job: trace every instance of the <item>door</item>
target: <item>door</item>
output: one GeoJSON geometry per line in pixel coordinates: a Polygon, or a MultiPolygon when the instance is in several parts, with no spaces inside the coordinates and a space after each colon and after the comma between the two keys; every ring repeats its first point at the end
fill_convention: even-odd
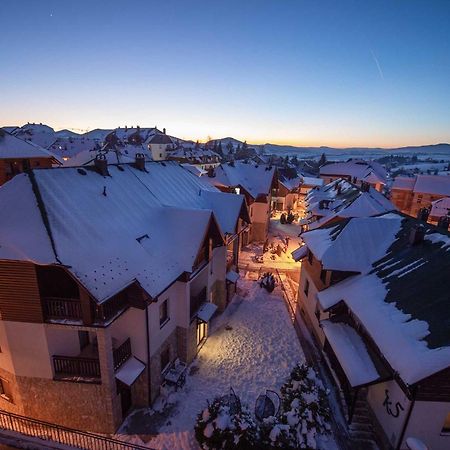
{"type": "Polygon", "coordinates": [[[207,335],[207,323],[203,322],[198,322],[197,327],[197,344],[198,346],[206,339],[207,335]]]}
{"type": "Polygon", "coordinates": [[[132,402],[131,387],[119,381],[117,381],[117,389],[120,396],[122,413],[122,416],[124,419],[127,415],[132,405],[132,402]]]}

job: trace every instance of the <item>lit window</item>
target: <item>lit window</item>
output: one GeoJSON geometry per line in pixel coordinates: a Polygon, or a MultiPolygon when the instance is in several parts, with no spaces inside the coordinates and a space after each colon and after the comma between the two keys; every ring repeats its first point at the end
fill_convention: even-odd
{"type": "Polygon", "coordinates": [[[163,301],[159,308],[160,322],[160,327],[164,326],[168,321],[169,319],[169,299],[167,299],[163,301]]]}

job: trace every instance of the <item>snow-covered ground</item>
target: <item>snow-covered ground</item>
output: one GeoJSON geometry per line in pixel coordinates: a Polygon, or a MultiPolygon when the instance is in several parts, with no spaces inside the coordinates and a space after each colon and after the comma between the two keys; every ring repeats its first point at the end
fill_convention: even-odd
{"type": "MultiPolygon", "coordinates": [[[[194,362],[184,387],[176,393],[171,394],[169,399],[174,405],[159,428],[157,435],[145,444],[154,449],[198,449],[194,434],[194,426],[197,414],[205,408],[207,400],[227,394],[231,386],[242,401],[253,409],[257,396],[267,389],[278,390],[289,375],[292,368],[296,363],[304,360],[304,356],[291,322],[279,288],[270,295],[255,282],[249,279],[239,280],[239,292],[227,309],[213,324],[211,334],[194,362]]],[[[122,426],[122,439],[141,444],[143,443],[139,437],[131,436],[133,417],[122,426]]],[[[152,421],[151,412],[143,415],[142,411],[138,413],[146,420],[152,421]]]]}

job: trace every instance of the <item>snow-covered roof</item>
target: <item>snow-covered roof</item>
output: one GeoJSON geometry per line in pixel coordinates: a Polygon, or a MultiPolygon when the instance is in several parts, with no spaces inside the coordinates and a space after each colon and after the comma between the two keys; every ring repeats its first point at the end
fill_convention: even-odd
{"type": "Polygon", "coordinates": [[[310,223],[309,228],[312,229],[323,225],[337,218],[364,217],[370,217],[397,209],[385,196],[370,186],[365,190],[362,189],[345,180],[338,179],[318,189],[311,190],[306,198],[306,212],[310,223]],[[320,219],[313,221],[316,218],[320,219]]]}
{"type": "Polygon", "coordinates": [[[207,171],[202,169],[200,166],[192,164],[187,163],[183,163],[182,166],[189,171],[195,175],[199,177],[207,174],[207,171]]]}
{"type": "Polygon", "coordinates": [[[49,151],[31,142],[26,141],[4,131],[0,131],[0,159],[33,158],[51,158],[58,162],[59,160],[55,155],[49,151]]]}
{"type": "Polygon", "coordinates": [[[354,329],[345,323],[337,322],[333,322],[329,320],[322,320],[320,324],[327,339],[334,352],[352,387],[364,385],[373,381],[377,380],[380,376],[374,364],[362,339],[354,329]]]}
{"type": "Polygon", "coordinates": [[[302,239],[309,249],[322,263],[324,269],[354,272],[364,272],[371,268],[372,264],[383,256],[394,240],[396,235],[400,229],[401,221],[401,216],[393,213],[382,215],[378,217],[370,217],[347,219],[340,222],[336,225],[322,228],[306,232],[301,235],[302,239]]]}
{"type": "Polygon", "coordinates": [[[446,196],[450,196],[450,176],[442,175],[417,175],[414,177],[396,177],[392,186],[392,189],[405,190],[412,191],[416,193],[422,193],[446,196]]]}
{"type": "Polygon", "coordinates": [[[108,166],[109,176],[103,177],[93,167],[33,170],[33,177],[23,174],[16,177],[0,189],[0,208],[11,212],[0,217],[0,259],[29,260],[39,264],[65,264],[98,302],[104,301],[136,280],[152,296],[156,296],[183,273],[191,271],[207,228],[218,217],[224,230],[233,233],[244,201],[243,197],[219,192],[211,187],[206,188],[197,178],[175,163],[146,164],[147,171],[139,171],[131,165],[108,166]],[[38,202],[35,195],[38,189],[42,208],[35,206],[38,202]]]}
{"type": "Polygon", "coordinates": [[[147,142],[149,144],[173,144],[172,139],[167,135],[163,133],[156,133],[150,137],[147,142]]]}
{"type": "Polygon", "coordinates": [[[233,187],[240,186],[252,196],[255,200],[259,194],[266,195],[270,194],[272,183],[275,173],[275,167],[237,161],[232,164],[225,163],[216,168],[215,173],[215,177],[211,178],[207,177],[209,182],[217,186],[222,186],[233,187]]]}
{"type": "Polygon", "coordinates": [[[430,216],[433,217],[440,217],[450,215],[450,197],[445,197],[440,199],[439,199],[432,202],[431,207],[430,216]]]}
{"type": "Polygon", "coordinates": [[[47,149],[61,157],[71,158],[82,152],[100,150],[100,146],[96,140],[84,137],[58,137],[47,149]]]}
{"type": "Polygon", "coordinates": [[[353,159],[345,162],[334,162],[328,163],[320,167],[320,175],[325,175],[348,176],[357,178],[359,180],[366,181],[370,183],[386,183],[387,176],[386,171],[382,165],[374,161],[368,161],[353,159]]]}
{"type": "Polygon", "coordinates": [[[43,148],[47,148],[55,141],[57,137],[55,133],[54,129],[44,124],[33,124],[29,123],[19,128],[14,131],[14,135],[21,139],[29,141],[43,148]]]}
{"type": "Polygon", "coordinates": [[[302,179],[303,179],[302,184],[308,186],[323,186],[324,182],[324,180],[320,178],[311,177],[303,176],[302,179]]]}
{"type": "Polygon", "coordinates": [[[139,360],[132,356],[119,368],[114,377],[119,380],[128,386],[132,385],[143,371],[145,369],[145,365],[139,360]]]}
{"type": "MultiPolygon", "coordinates": [[[[450,299],[448,295],[448,275],[450,271],[450,234],[422,222],[426,232],[424,241],[414,245],[409,242],[411,230],[420,222],[415,219],[396,213],[392,213],[387,216],[398,216],[401,220],[397,234],[388,229],[389,239],[384,239],[382,257],[373,252],[370,259],[377,258],[369,267],[363,259],[360,270],[361,274],[350,277],[318,293],[318,299],[323,308],[327,309],[343,301],[362,325],[391,366],[407,384],[413,384],[450,366],[450,299]],[[385,247],[390,239],[391,245],[385,247]]],[[[359,240],[348,243],[346,258],[354,258],[354,247],[367,254],[366,246],[373,245],[369,240],[362,244],[359,240]]],[[[314,230],[311,234],[320,234],[325,230],[314,230]]],[[[362,220],[379,221],[379,217],[362,220]]],[[[351,222],[360,222],[362,219],[352,219],[351,222]]]]}

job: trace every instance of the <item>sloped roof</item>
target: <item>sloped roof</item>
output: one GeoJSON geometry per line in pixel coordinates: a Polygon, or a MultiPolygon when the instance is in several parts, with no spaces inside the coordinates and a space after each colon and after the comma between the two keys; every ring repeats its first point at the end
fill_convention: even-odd
{"type": "Polygon", "coordinates": [[[275,168],[267,165],[258,165],[256,164],[237,161],[232,164],[222,164],[216,168],[214,178],[208,178],[209,182],[215,185],[232,187],[241,186],[255,199],[261,194],[266,195],[270,194],[271,190],[272,182],[275,172],[275,168]]]}
{"type": "Polygon", "coordinates": [[[146,142],[149,144],[171,144],[173,143],[171,138],[167,135],[163,133],[156,133],[146,142]]]}
{"type": "Polygon", "coordinates": [[[416,181],[415,177],[405,177],[399,176],[394,179],[394,181],[392,185],[392,189],[407,190],[412,190],[414,187],[415,181],[416,181]]]}
{"type": "Polygon", "coordinates": [[[0,133],[0,159],[31,158],[51,158],[58,162],[59,160],[55,155],[49,151],[28,141],[26,141],[4,131],[0,133]]]}
{"type": "Polygon", "coordinates": [[[433,202],[431,207],[430,216],[435,217],[440,217],[450,215],[450,197],[444,197],[433,202]]]}
{"type": "Polygon", "coordinates": [[[185,271],[190,272],[207,229],[218,214],[225,229],[231,228],[239,215],[238,202],[242,205],[243,197],[218,192],[211,187],[209,191],[191,174],[177,164],[147,164],[147,171],[142,172],[130,165],[108,166],[110,176],[103,177],[90,167],[34,170],[31,176],[20,175],[0,188],[0,208],[8,208],[12,214],[0,216],[0,259],[29,260],[39,264],[64,264],[91,293],[98,302],[102,302],[136,280],[151,296],[156,296],[185,271]],[[195,195],[201,199],[194,202],[195,195]]]}
{"type": "Polygon", "coordinates": [[[14,131],[14,135],[21,139],[29,141],[43,148],[47,148],[55,141],[57,137],[55,133],[54,129],[44,124],[36,124],[28,123],[19,128],[14,131]]]}
{"type": "MultiPolygon", "coordinates": [[[[409,239],[411,229],[419,223],[417,220],[400,214],[396,214],[401,220],[400,227],[381,257],[376,260],[368,271],[366,263],[361,265],[360,274],[349,278],[320,292],[317,297],[324,308],[331,307],[340,301],[344,301],[362,324],[393,369],[397,371],[406,383],[413,384],[450,366],[450,297],[448,289],[448,275],[450,271],[450,234],[433,226],[421,222],[426,231],[425,240],[421,243],[411,246],[409,239]]],[[[370,221],[375,221],[379,218],[371,218],[370,221]]],[[[318,230],[310,233],[317,233],[324,230],[318,230]]],[[[352,218],[351,222],[360,220],[352,218]]],[[[355,246],[354,242],[348,247],[355,246]]],[[[359,250],[366,251],[359,246],[359,250]]]]}
{"type": "Polygon", "coordinates": [[[336,175],[356,177],[357,179],[373,183],[386,183],[387,176],[386,171],[382,165],[374,161],[368,161],[353,159],[345,162],[334,162],[328,163],[320,167],[320,175],[336,175]]]}
{"type": "Polygon", "coordinates": [[[416,182],[414,186],[414,192],[423,193],[442,195],[446,196],[450,196],[450,176],[430,175],[417,175],[416,182]]]}

